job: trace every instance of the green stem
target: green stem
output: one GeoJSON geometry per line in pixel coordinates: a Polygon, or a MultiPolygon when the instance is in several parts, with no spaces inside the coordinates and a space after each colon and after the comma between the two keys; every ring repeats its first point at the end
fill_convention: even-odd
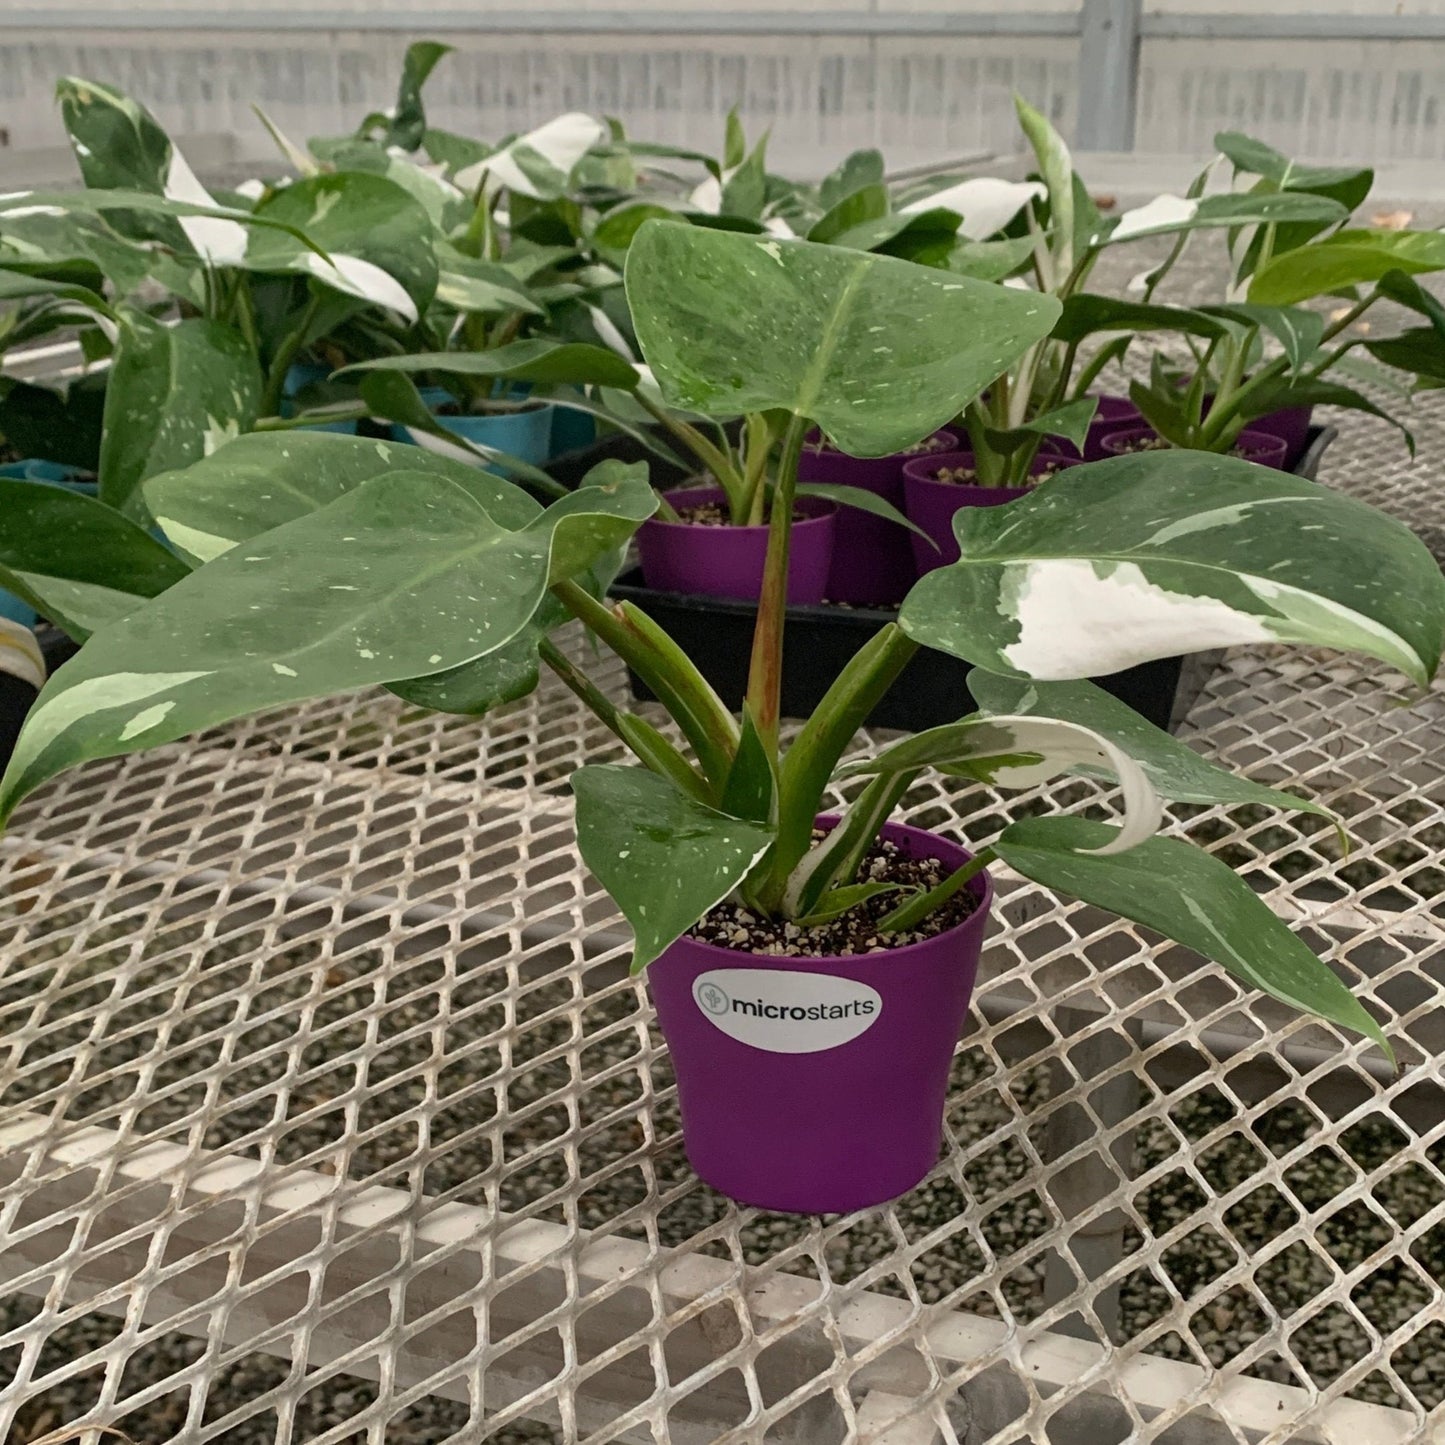
{"type": "Polygon", "coordinates": [[[632,668],[657,697],[687,739],[716,797],[721,797],[738,745],[739,725],[685,653],[663,629],[628,602],[608,607],[572,580],[553,585],[553,595],[632,668]]]}
{"type": "Polygon", "coordinates": [[[364,419],[371,414],[365,405],[357,405],[324,410],[320,412],[304,413],[292,417],[264,416],[258,419],[253,429],[258,432],[280,432],[336,422],[364,419]]]}
{"type": "Polygon", "coordinates": [[[780,717],[783,646],[791,536],[797,469],[808,422],[795,414],[790,420],[784,436],[776,484],[772,495],[768,542],[751,653],[746,702],[768,757],[777,764],[780,717]]]}
{"type": "Polygon", "coordinates": [[[744,489],[744,482],[729,458],[694,427],[673,416],[668,409],[655,403],[640,391],[632,393],[639,403],[704,466],[727,495],[731,514],[735,523],[741,524],[742,516],[740,510],[744,489]]]}
{"type": "Polygon", "coordinates": [[[674,781],[686,792],[702,801],[708,801],[707,783],[669,741],[643,720],[620,710],[579,666],[559,650],[548,637],[539,642],[539,657],[575,696],[651,770],[674,781]]]}
{"type": "Polygon", "coordinates": [[[813,823],[828,784],[847,745],[920,648],[896,623],[889,623],[870,639],[843,667],[788,750],[779,767],[778,835],[768,858],[768,871],[759,888],[760,896],[775,909],[792,872],[811,846],[813,823]]]}
{"type": "Polygon", "coordinates": [[[314,322],[321,306],[321,297],[313,294],[298,326],[283,340],[274,358],[263,395],[260,411],[264,415],[272,415],[278,412],[286,375],[295,358],[306,343],[310,329],[314,322]]]}
{"type": "Polygon", "coordinates": [[[934,888],[924,893],[915,895],[885,915],[876,926],[880,932],[893,932],[915,927],[957,893],[975,876],[998,857],[992,847],[984,847],[934,888]]]}

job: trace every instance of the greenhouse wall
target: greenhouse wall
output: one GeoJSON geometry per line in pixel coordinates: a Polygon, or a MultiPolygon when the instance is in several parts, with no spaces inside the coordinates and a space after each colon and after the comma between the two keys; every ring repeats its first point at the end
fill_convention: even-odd
{"type": "MultiPolygon", "coordinates": [[[[437,124],[500,135],[570,108],[617,115],[637,133],[715,147],[726,111],[736,103],[752,130],[773,126],[775,165],[804,175],[852,145],[880,145],[898,169],[1013,148],[1012,92],[1021,91],[1070,134],[1079,118],[1080,10],[1068,0],[1031,0],[1009,7],[976,0],[830,0],[826,6],[788,7],[734,0],[723,10],[672,0],[642,0],[624,12],[602,0],[581,0],[568,11],[482,3],[460,10],[406,1],[332,0],[321,10],[279,0],[251,0],[220,13],[212,0],[171,0],[162,8],[110,0],[30,11],[12,3],[0,19],[0,124],[12,150],[49,147],[63,140],[50,99],[51,76],[74,72],[110,81],[144,99],[178,135],[239,137],[243,155],[262,154],[253,102],[298,137],[347,129],[362,111],[388,100],[406,41],[422,33],[450,40],[460,51],[431,80],[427,99],[437,124]],[[926,27],[968,24],[1019,25],[1024,34],[937,34],[926,27]],[[767,33],[785,13],[792,34],[767,33]]],[[[1135,148],[1158,153],[1201,153],[1222,126],[1249,130],[1296,154],[1318,158],[1429,159],[1445,157],[1445,1],[1279,0],[1268,6],[1241,7],[1236,0],[1149,0],[1141,14],[1135,148]],[[1441,17],[1440,38],[1228,39],[1177,36],[1167,27],[1247,10],[1251,17],[1278,15],[1326,23],[1341,16],[1390,24],[1441,17]]]]}

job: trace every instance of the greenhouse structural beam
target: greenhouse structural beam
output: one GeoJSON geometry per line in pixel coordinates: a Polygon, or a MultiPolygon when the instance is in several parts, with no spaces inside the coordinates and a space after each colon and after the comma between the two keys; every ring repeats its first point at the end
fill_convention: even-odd
{"type": "Polygon", "coordinates": [[[408,11],[353,12],[332,10],[250,11],[239,9],[195,13],[141,6],[126,12],[101,12],[84,8],[29,7],[0,12],[0,29],[70,29],[124,31],[291,31],[414,32],[424,21],[427,31],[439,33],[541,33],[667,35],[896,35],[1072,37],[1080,33],[1080,19],[1076,14],[1026,11],[1012,14],[884,13],[845,11],[685,11],[532,9],[486,12],[440,9],[421,15],[408,11]]]}
{"type": "Polygon", "coordinates": [[[1079,149],[1118,152],[1134,149],[1142,0],[1084,0],[1078,76],[1078,116],[1075,140],[1079,149]]]}

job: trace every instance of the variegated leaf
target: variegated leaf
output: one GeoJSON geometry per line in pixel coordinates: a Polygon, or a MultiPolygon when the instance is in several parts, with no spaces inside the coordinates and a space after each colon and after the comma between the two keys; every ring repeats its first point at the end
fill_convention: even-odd
{"type": "Polygon", "coordinates": [[[1445,578],[1423,544],[1403,524],[1345,495],[1248,462],[1199,452],[1170,450],[1116,458],[1072,469],[1066,477],[1005,507],[963,509],[954,523],[962,554],[958,562],[927,574],[905,598],[899,621],[913,639],[1001,673],[1053,681],[1104,675],[1151,659],[1239,643],[1296,642],[1356,651],[1384,660],[1423,686],[1434,675],[1445,639],[1445,578]]]}
{"type": "Polygon", "coordinates": [[[1112,740],[1078,723],[1024,714],[971,717],[910,736],[875,756],[847,765],[841,776],[905,774],[926,767],[1003,788],[1029,788],[1066,773],[1088,770],[1110,774],[1120,782],[1125,814],[1123,824],[1099,850],[1109,853],[1126,851],[1157,831],[1162,817],[1161,800],[1143,769],[1112,740]]]}
{"type": "Polygon", "coordinates": [[[781,408],[818,423],[842,450],[876,457],[901,450],[945,424],[1055,323],[1059,305],[1051,297],[1011,290],[871,253],[687,227],[653,220],[641,227],[628,253],[625,282],[642,351],[670,404],[715,416],[781,408]]]}
{"type": "Polygon", "coordinates": [[[443,672],[506,647],[534,616],[549,586],[567,567],[579,571],[615,547],[657,507],[651,488],[634,478],[574,495],[518,530],[501,526],[466,488],[428,471],[392,471],[362,484],[328,505],[230,550],[128,616],[100,631],[46,686],[23,730],[0,788],[0,819],[44,780],[81,761],[138,750],[254,712],[371,685],[443,672]]]}

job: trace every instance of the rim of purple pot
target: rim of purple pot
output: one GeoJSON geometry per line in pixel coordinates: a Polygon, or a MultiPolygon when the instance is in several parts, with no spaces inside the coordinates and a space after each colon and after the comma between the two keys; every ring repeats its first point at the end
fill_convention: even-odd
{"type": "MultiPolygon", "coordinates": [[[[957,488],[974,488],[978,490],[1019,493],[1031,490],[1040,483],[1035,482],[1025,487],[1009,486],[994,486],[981,482],[962,483],[941,481],[936,475],[930,475],[924,468],[938,469],[947,466],[960,467],[974,465],[976,455],[969,450],[937,454],[912,459],[904,465],[903,474],[907,480],[957,488]]],[[[1051,453],[1039,452],[1031,463],[1030,476],[1036,476],[1048,466],[1055,472],[1081,464],[1079,459],[1051,453]]]]}
{"type": "MultiPolygon", "coordinates": [[[[1261,458],[1269,458],[1281,463],[1288,453],[1288,444],[1284,439],[1267,432],[1247,428],[1240,431],[1233,445],[1249,452],[1243,460],[1257,461],[1261,458]]],[[[1124,443],[1142,438],[1153,437],[1159,435],[1152,426],[1143,426],[1122,428],[1112,431],[1101,440],[1101,446],[1108,456],[1120,456],[1134,454],[1124,443]]]]}
{"type": "MultiPolygon", "coordinates": [[[[827,498],[803,495],[795,498],[795,510],[804,514],[803,519],[794,521],[794,530],[826,522],[839,510],[838,505],[827,498]]],[[[662,497],[675,509],[680,505],[685,506],[701,502],[714,502],[726,505],[726,492],[719,486],[674,488],[662,493],[662,497]]],[[[644,522],[644,526],[674,529],[725,530],[715,526],[682,521],[677,522],[655,515],[644,522]]],[[[745,532],[767,532],[768,523],[734,526],[729,523],[726,530],[745,532]]]]}
{"type": "Polygon", "coordinates": [[[916,453],[908,450],[887,454],[882,458],[854,458],[854,454],[846,452],[827,442],[820,428],[814,428],[806,435],[804,443],[805,449],[821,454],[843,456],[859,460],[882,460],[888,457],[907,457],[912,460],[936,456],[957,447],[959,437],[951,430],[941,427],[924,440],[945,439],[943,445],[916,453]]]}

